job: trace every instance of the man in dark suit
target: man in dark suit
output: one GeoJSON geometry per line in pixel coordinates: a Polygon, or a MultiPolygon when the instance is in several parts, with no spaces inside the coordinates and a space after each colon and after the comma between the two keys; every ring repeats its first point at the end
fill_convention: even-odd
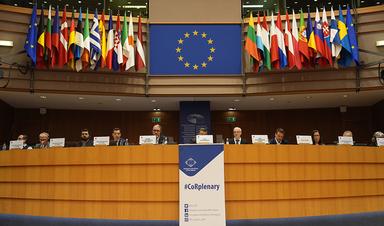
{"type": "Polygon", "coordinates": [[[28,136],[24,134],[20,134],[18,137],[18,140],[22,140],[23,144],[23,149],[26,149],[24,150],[29,149],[27,150],[32,149],[32,147],[28,145],[27,140],[28,142],[28,136]]]}
{"type": "Polygon", "coordinates": [[[167,137],[162,134],[161,131],[162,128],[161,127],[159,124],[157,124],[153,126],[152,130],[152,134],[156,136],[156,144],[167,144],[167,137]]]}
{"type": "Polygon", "coordinates": [[[80,147],[94,146],[93,145],[93,141],[90,136],[88,129],[82,129],[81,134],[81,140],[78,145],[80,147]]]}
{"type": "Polygon", "coordinates": [[[284,144],[288,144],[287,140],[284,140],[285,133],[284,129],[280,128],[279,128],[277,129],[276,129],[274,138],[273,138],[268,142],[271,144],[279,144],[277,145],[284,144]]]}
{"type": "MultiPolygon", "coordinates": [[[[200,127],[197,135],[208,135],[208,130],[206,128],[202,127],[201,129],[200,127]]],[[[196,143],[196,136],[191,139],[191,143],[194,144],[196,143]]]]}
{"type": "Polygon", "coordinates": [[[229,140],[229,144],[247,144],[247,141],[241,137],[242,133],[242,129],[239,127],[235,127],[233,130],[233,138],[230,138],[229,140]]]}
{"type": "Polygon", "coordinates": [[[36,144],[34,148],[38,149],[42,149],[49,148],[49,134],[47,132],[43,132],[39,134],[39,143],[36,144]]]}
{"type": "Polygon", "coordinates": [[[112,138],[113,138],[110,143],[110,146],[123,146],[127,145],[125,139],[121,138],[121,130],[118,128],[114,128],[112,134],[112,138]]]}

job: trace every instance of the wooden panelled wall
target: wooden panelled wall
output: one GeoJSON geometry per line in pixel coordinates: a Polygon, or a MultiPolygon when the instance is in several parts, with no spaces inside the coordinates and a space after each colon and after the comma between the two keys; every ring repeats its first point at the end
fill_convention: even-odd
{"type": "MultiPolygon", "coordinates": [[[[348,129],[352,130],[356,141],[368,143],[374,130],[384,130],[382,115],[384,104],[383,102],[371,107],[364,107],[348,108],[347,113],[340,113],[339,108],[316,109],[278,110],[252,111],[238,111],[234,112],[222,111],[213,111],[211,115],[213,134],[221,134],[225,137],[231,137],[233,126],[242,126],[244,138],[250,140],[251,134],[267,134],[271,137],[277,127],[282,127],[286,130],[288,139],[291,143],[295,143],[295,134],[309,134],[314,129],[320,129],[324,143],[333,143],[343,131],[348,129]],[[233,123],[226,122],[226,116],[237,116],[237,122],[233,123]]],[[[139,135],[150,134],[152,125],[152,117],[157,116],[161,118],[164,134],[173,137],[178,142],[179,120],[179,111],[159,112],[132,112],[104,111],[60,110],[48,110],[46,115],[40,115],[39,109],[14,109],[15,113],[6,115],[5,121],[10,121],[12,128],[10,133],[13,140],[20,133],[27,133],[30,137],[30,142],[36,142],[39,132],[48,131],[52,137],[65,137],[69,141],[78,141],[81,128],[88,128],[93,136],[110,135],[113,128],[118,127],[122,129],[123,136],[128,138],[130,143],[137,144],[139,135]]],[[[8,139],[8,135],[0,139],[8,139]]],[[[2,129],[8,128],[6,125],[2,129]]]]}

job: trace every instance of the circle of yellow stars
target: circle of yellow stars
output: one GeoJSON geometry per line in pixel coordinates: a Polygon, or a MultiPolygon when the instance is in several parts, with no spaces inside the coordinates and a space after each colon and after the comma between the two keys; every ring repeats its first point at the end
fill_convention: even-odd
{"type": "Polygon", "coordinates": [[[175,49],[177,56],[178,54],[177,58],[179,62],[183,63],[184,67],[187,68],[192,68],[196,71],[200,69],[204,69],[207,68],[208,64],[214,60],[214,54],[216,50],[214,46],[214,41],[213,39],[208,37],[207,33],[204,32],[200,33],[196,30],[195,30],[191,33],[187,32],[183,34],[183,38],[180,38],[177,40],[178,44],[177,48],[175,49]],[[190,39],[195,38],[200,38],[205,39],[210,48],[209,49],[209,54],[206,58],[206,59],[201,62],[197,63],[193,63],[188,61],[183,55],[183,48],[184,42],[190,39]]]}

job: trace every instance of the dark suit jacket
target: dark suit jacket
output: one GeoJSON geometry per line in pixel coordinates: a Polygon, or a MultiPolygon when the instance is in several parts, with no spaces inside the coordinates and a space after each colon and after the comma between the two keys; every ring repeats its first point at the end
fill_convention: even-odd
{"type": "Polygon", "coordinates": [[[93,140],[94,139],[90,138],[85,142],[83,141],[79,141],[78,146],[79,147],[86,147],[93,146],[93,140]]]}
{"type": "MultiPolygon", "coordinates": [[[[235,144],[236,143],[234,138],[231,138],[228,140],[229,144],[235,144]]],[[[247,144],[247,141],[243,138],[241,138],[240,143],[241,144],[247,144]]]]}
{"type": "Polygon", "coordinates": [[[111,140],[110,145],[111,146],[125,146],[126,144],[126,140],[123,138],[121,138],[117,141],[115,141],[111,140]]]}
{"type": "MultiPolygon", "coordinates": [[[[269,140],[269,144],[277,144],[276,140],[274,139],[276,138],[273,138],[269,140]]],[[[288,144],[288,141],[284,139],[283,140],[281,143],[282,144],[288,144]]]]}
{"type": "Polygon", "coordinates": [[[158,144],[163,144],[165,140],[166,136],[165,136],[161,134],[160,134],[158,142],[158,144]]]}

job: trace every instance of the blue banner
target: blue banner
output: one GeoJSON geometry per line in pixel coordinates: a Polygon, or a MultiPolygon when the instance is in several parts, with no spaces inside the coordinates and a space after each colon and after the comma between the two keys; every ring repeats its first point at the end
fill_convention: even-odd
{"type": "Polygon", "coordinates": [[[181,144],[185,144],[196,143],[195,139],[199,129],[203,128],[207,129],[208,133],[210,133],[210,101],[181,101],[180,104],[179,118],[180,122],[179,137],[180,141],[178,142],[181,144]]]}
{"type": "Polygon", "coordinates": [[[166,25],[154,24],[150,26],[150,75],[183,75],[206,74],[241,74],[242,63],[241,50],[241,25],[166,25]]]}

